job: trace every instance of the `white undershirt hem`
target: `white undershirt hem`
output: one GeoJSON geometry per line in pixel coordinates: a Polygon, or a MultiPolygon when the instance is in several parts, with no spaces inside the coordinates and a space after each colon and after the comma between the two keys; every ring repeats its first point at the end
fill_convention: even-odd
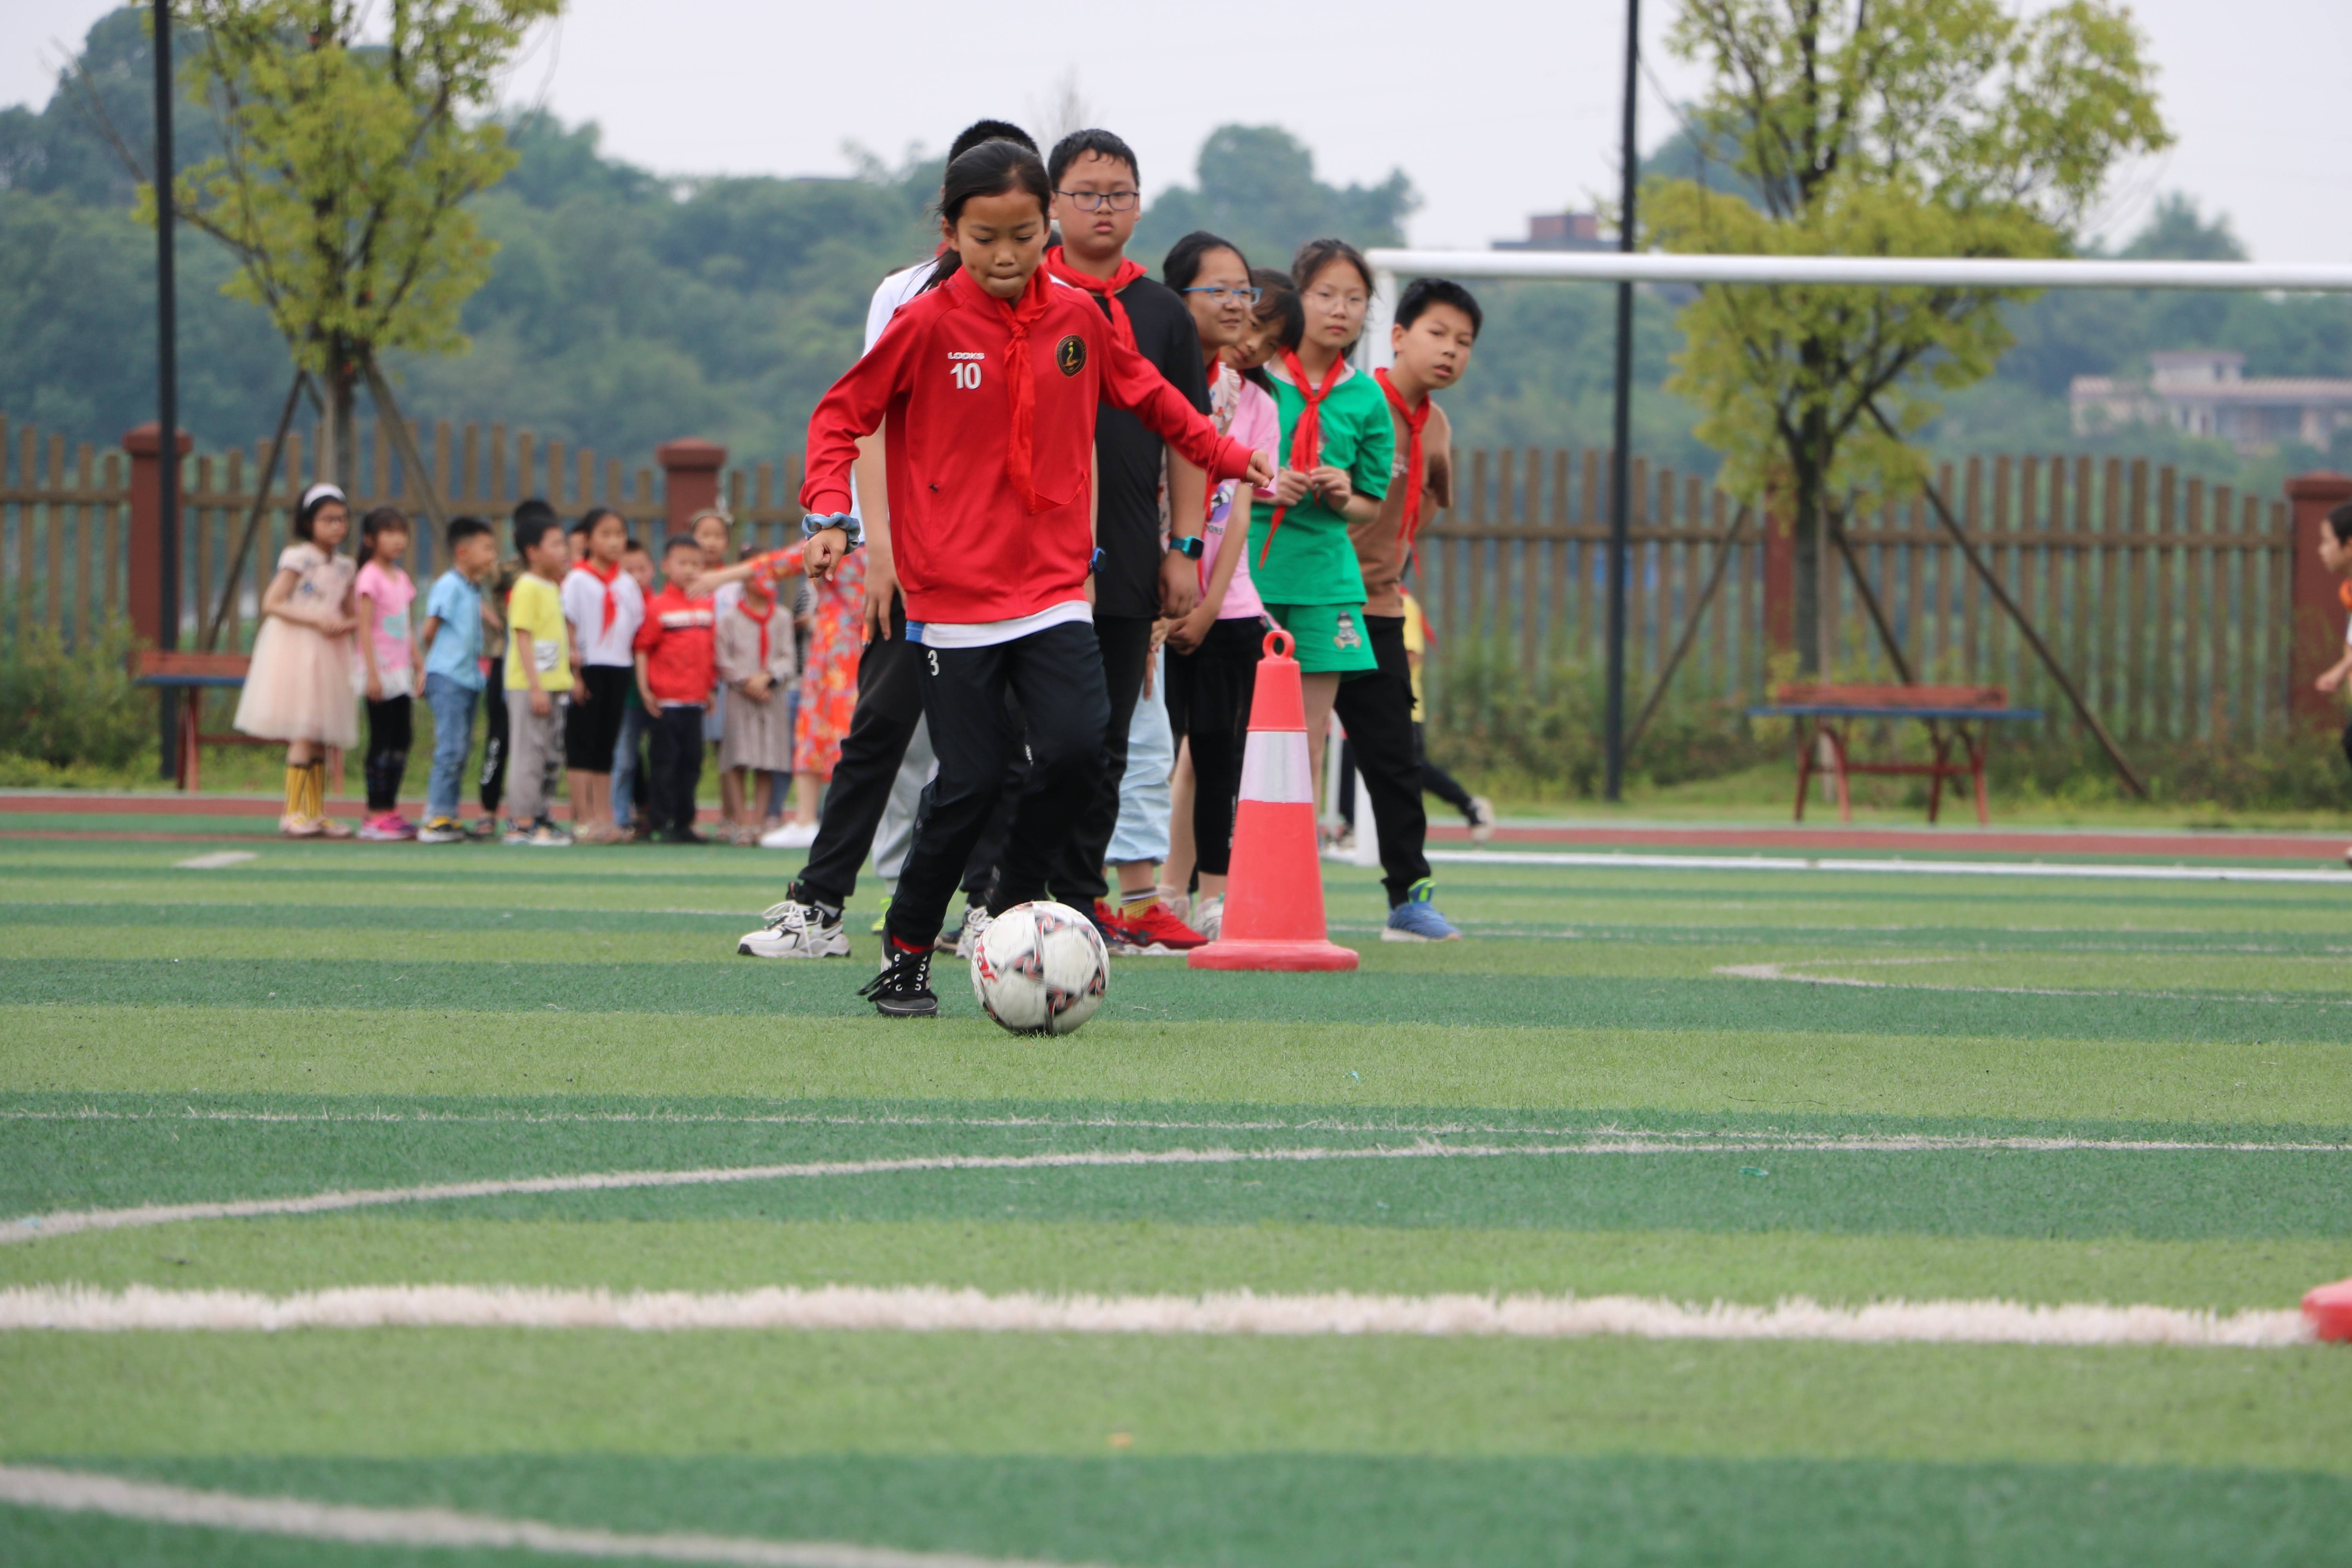
{"type": "Polygon", "coordinates": [[[1029,616],[991,622],[971,623],[908,622],[908,641],[929,647],[957,649],[988,647],[1007,643],[1057,625],[1092,621],[1093,608],[1082,598],[1063,603],[1029,616]]]}

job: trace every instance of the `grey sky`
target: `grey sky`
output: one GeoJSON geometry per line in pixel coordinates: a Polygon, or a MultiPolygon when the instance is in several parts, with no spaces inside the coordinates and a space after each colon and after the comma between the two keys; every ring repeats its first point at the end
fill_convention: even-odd
{"type": "MultiPolygon", "coordinates": [[[[1282,123],[1312,145],[1325,177],[1371,181],[1402,165],[1426,199],[1411,232],[1420,244],[1473,247],[1521,232],[1527,213],[1576,205],[1612,186],[1622,8],[1617,0],[1372,0],[1167,7],[1042,0],[1001,8],[946,0],[835,5],[730,0],[580,0],[511,77],[509,96],[604,125],[607,150],[665,173],[845,173],[851,141],[895,161],[914,142],[936,151],[970,119],[994,113],[1046,132],[1069,82],[1092,115],[1137,146],[1148,189],[1188,179],[1202,136],[1226,121],[1282,123]]],[[[2110,229],[2128,231],[2158,192],[2177,187],[2229,214],[2256,256],[2273,261],[2352,260],[2352,115],[2345,110],[2345,71],[2352,63],[2352,5],[2343,0],[2139,0],[2178,147],[2116,181],[2104,217],[2110,229]]],[[[107,7],[102,0],[12,0],[0,22],[0,102],[42,102],[61,52],[107,7]]],[[[1649,0],[1644,16],[1654,69],[1671,91],[1686,91],[1696,79],[1657,47],[1673,0],[1649,0]]],[[[1644,88],[1644,142],[1672,128],[1660,99],[1644,88]]]]}

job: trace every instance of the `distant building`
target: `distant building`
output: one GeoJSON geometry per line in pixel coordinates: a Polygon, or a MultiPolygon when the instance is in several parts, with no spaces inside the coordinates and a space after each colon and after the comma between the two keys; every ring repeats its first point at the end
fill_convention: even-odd
{"type": "Polygon", "coordinates": [[[1614,240],[1602,237],[1599,215],[1591,213],[1532,214],[1528,219],[1528,233],[1525,239],[1496,240],[1491,247],[1497,250],[1605,250],[1614,247],[1614,240]]]}
{"type": "Polygon", "coordinates": [[[2352,378],[2284,377],[2250,379],[2243,375],[2244,353],[2231,351],[2172,351],[2149,354],[2150,374],[2145,380],[2103,376],[2075,376],[2069,390],[2074,433],[2085,435],[2131,423],[2163,423],[2189,435],[2229,440],[2241,455],[2262,455],[2292,439],[2325,451],[2336,430],[2352,427],[2352,378]]]}

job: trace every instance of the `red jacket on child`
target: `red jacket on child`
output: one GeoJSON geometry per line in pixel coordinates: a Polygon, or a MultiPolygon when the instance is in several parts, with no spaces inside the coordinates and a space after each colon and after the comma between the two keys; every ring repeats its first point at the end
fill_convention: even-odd
{"type": "Polygon", "coordinates": [[[954,625],[1011,620],[1084,597],[1093,549],[1091,480],[1097,407],[1103,403],[1132,412],[1185,458],[1219,480],[1245,473],[1251,450],[1223,436],[1119,334],[1087,293],[1053,280],[1041,265],[1018,300],[991,297],[962,270],[900,308],[880,338],[821,401],[812,418],[802,504],[812,512],[833,515],[850,510],[849,479],[857,437],[886,427],[890,542],[909,621],[954,625]]]}
{"type": "Polygon", "coordinates": [[[714,631],[716,618],[714,602],[710,597],[690,598],[673,582],[648,601],[644,620],[633,640],[634,650],[646,655],[646,681],[658,703],[707,705],[716,681],[714,631]]]}

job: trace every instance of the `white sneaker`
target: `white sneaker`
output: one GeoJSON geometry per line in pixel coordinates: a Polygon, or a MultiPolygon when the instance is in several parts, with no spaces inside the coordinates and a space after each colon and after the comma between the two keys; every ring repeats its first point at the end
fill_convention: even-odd
{"type": "Polygon", "coordinates": [[[763,927],[739,939],[738,955],[776,958],[822,958],[850,955],[852,946],[838,916],[828,920],[820,910],[788,899],[770,908],[763,915],[763,927]]]}
{"type": "Polygon", "coordinates": [[[1188,891],[1162,884],[1155,887],[1155,893],[1160,902],[1178,921],[1190,924],[1189,917],[1192,911],[1192,900],[1188,891]]]}
{"type": "Polygon", "coordinates": [[[816,825],[788,821],[762,835],[758,839],[759,846],[765,848],[807,848],[814,843],[818,830],[816,825]]]}
{"type": "Polygon", "coordinates": [[[1493,838],[1498,820],[1492,804],[1483,796],[1474,795],[1470,797],[1469,837],[1473,842],[1485,844],[1493,838]]]}
{"type": "Polygon", "coordinates": [[[992,921],[992,918],[982,905],[969,905],[966,910],[961,929],[956,942],[954,950],[956,958],[969,963],[973,956],[979,940],[992,921]]]}
{"type": "Polygon", "coordinates": [[[1203,895],[1198,901],[1187,923],[1212,943],[1220,939],[1224,898],[1221,895],[1203,895]]]}

